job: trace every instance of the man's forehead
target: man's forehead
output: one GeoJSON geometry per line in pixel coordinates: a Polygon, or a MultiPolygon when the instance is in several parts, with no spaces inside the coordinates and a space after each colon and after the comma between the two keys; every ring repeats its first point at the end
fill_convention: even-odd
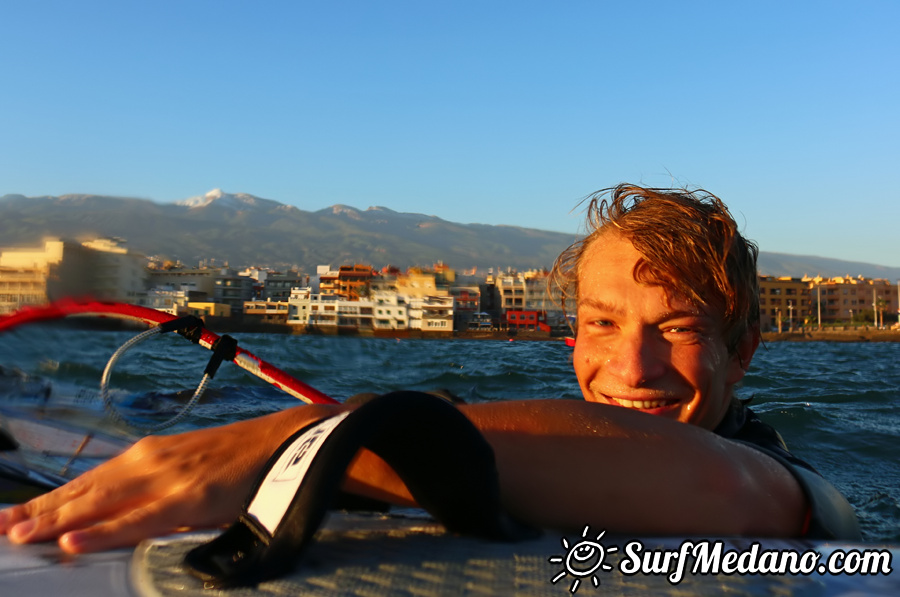
{"type": "MultiPolygon", "coordinates": [[[[698,305],[670,293],[665,292],[661,299],[660,309],[672,317],[683,317],[687,316],[698,317],[711,317],[714,312],[703,305],[698,305]]],[[[577,309],[588,309],[615,314],[626,314],[629,310],[629,302],[622,297],[616,298],[615,296],[605,297],[588,295],[584,296],[580,294],[577,301],[577,309]]]]}
{"type": "Polygon", "coordinates": [[[638,285],[661,290],[661,300],[669,310],[681,312],[694,312],[699,316],[705,316],[717,319],[721,317],[722,308],[687,295],[664,277],[647,275],[650,265],[646,258],[634,245],[629,237],[613,229],[607,229],[599,233],[586,248],[576,272],[576,306],[580,307],[584,301],[589,301],[595,306],[601,301],[605,302],[607,307],[613,308],[618,298],[615,292],[609,289],[604,277],[608,275],[626,275],[638,285]]]}
{"type": "MultiPolygon", "coordinates": [[[[702,317],[717,321],[721,320],[721,311],[708,304],[693,301],[662,284],[655,284],[635,281],[641,286],[659,289],[660,293],[659,306],[659,314],[665,313],[667,318],[682,317],[702,317]]],[[[584,289],[579,286],[577,295],[576,306],[578,310],[588,309],[613,314],[626,314],[630,309],[631,305],[628,298],[609,287],[602,284],[596,284],[584,289]]]]}

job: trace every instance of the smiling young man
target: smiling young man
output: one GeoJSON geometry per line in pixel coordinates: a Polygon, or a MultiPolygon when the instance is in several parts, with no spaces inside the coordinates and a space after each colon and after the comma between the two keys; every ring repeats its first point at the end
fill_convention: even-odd
{"type": "Polygon", "coordinates": [[[567,255],[576,266],[568,274],[562,264],[556,271],[566,293],[576,287],[578,334],[573,363],[585,399],[632,409],[712,430],[722,421],[732,401],[732,388],[742,379],[759,342],[756,261],[756,248],[741,237],[724,205],[712,196],[669,192],[622,185],[613,192],[608,204],[595,197],[589,208],[589,220],[596,223],[594,231],[562,256],[560,263],[565,264],[567,255]]]}
{"type": "MultiPolygon", "coordinates": [[[[553,272],[564,296],[576,299],[578,328],[573,362],[584,399],[689,424],[762,453],[790,473],[803,495],[804,513],[798,535],[855,538],[859,535],[855,514],[845,499],[810,466],[790,453],[779,434],[735,398],[733,388],[744,376],[760,340],[756,246],[742,237],[726,206],[715,196],[704,191],[649,189],[627,184],[593,195],[588,208],[589,235],[562,253],[553,272]]],[[[784,495],[773,492],[769,499],[795,499],[790,482],[771,486],[786,488],[784,495]]],[[[764,474],[756,479],[763,484],[772,477],[764,474]]]]}
{"type": "MultiPolygon", "coordinates": [[[[734,535],[855,539],[859,536],[855,515],[843,497],[810,467],[789,453],[779,435],[734,397],[733,387],[743,378],[759,342],[756,249],[742,237],[723,203],[709,193],[622,186],[594,195],[588,209],[589,233],[560,256],[552,275],[565,299],[575,299],[579,324],[572,363],[585,400],[518,400],[458,406],[487,440],[494,452],[503,506],[517,518],[534,526],[572,530],[589,526],[627,534],[715,536],[734,535]]],[[[269,455],[297,429],[354,406],[301,406],[248,421],[178,435],[145,438],[126,452],[49,494],[0,513],[0,530],[16,543],[57,539],[65,551],[76,552],[113,548],[184,528],[210,527],[232,521],[269,455]]],[[[400,504],[415,503],[403,482],[381,459],[363,450],[352,466],[344,483],[347,491],[400,504]]]]}

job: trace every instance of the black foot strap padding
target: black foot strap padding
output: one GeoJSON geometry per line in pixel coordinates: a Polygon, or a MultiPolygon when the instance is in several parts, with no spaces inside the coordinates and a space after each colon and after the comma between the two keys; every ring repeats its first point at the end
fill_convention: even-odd
{"type": "Polygon", "coordinates": [[[322,521],[339,490],[346,469],[361,448],[366,448],[386,461],[401,478],[417,502],[452,532],[494,540],[512,541],[535,537],[538,532],[512,519],[501,506],[497,471],[492,448],[478,430],[458,409],[442,399],[420,392],[395,392],[372,399],[339,420],[340,416],[318,422],[297,432],[272,456],[245,505],[241,517],[219,537],[190,551],[184,560],[188,570],[211,587],[249,586],[290,571],[322,521]],[[284,479],[299,485],[292,497],[281,500],[288,504],[282,516],[278,508],[268,508],[268,493],[284,479]],[[304,459],[309,467],[295,475],[285,472],[304,459]]]}

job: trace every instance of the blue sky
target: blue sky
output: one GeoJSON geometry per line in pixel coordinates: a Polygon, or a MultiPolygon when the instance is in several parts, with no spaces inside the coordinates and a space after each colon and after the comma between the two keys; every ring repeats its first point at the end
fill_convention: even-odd
{"type": "Polygon", "coordinates": [[[505,224],[578,233],[582,215],[573,208],[587,193],[622,182],[703,187],[722,197],[760,249],[900,266],[900,34],[900,4],[894,0],[833,2],[565,2],[416,1],[247,2],[196,1],[37,1],[0,3],[0,194],[49,195],[84,193],[132,196],[168,202],[203,194],[214,188],[248,193],[314,211],[340,202],[363,209],[375,205],[467,223],[505,224]]]}

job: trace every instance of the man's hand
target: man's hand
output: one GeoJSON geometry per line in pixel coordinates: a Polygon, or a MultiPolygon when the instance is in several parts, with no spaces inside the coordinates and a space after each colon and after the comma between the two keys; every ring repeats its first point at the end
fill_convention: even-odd
{"type": "Polygon", "coordinates": [[[248,421],[176,435],[146,437],[118,456],[51,492],[0,512],[0,534],[7,534],[13,543],[26,543],[57,540],[62,549],[72,554],[133,545],[146,538],[193,528],[207,528],[227,524],[238,516],[241,506],[264,464],[281,443],[296,429],[330,414],[329,407],[307,406],[288,410],[248,421]]]}

